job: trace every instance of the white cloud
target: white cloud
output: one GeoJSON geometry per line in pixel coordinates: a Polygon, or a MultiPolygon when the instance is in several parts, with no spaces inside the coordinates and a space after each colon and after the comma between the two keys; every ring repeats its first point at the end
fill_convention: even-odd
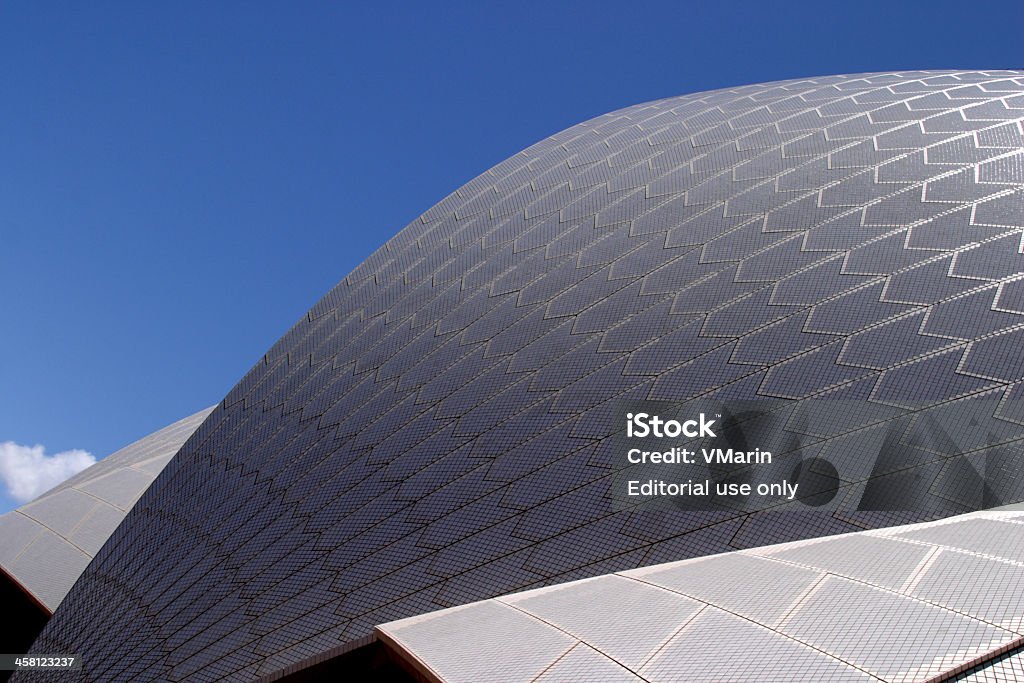
{"type": "Polygon", "coordinates": [[[8,494],[19,502],[26,502],[36,497],[96,462],[96,458],[86,451],[77,449],[65,451],[47,456],[43,447],[38,445],[31,447],[18,444],[10,441],[0,442],[0,479],[6,487],[8,494]]]}

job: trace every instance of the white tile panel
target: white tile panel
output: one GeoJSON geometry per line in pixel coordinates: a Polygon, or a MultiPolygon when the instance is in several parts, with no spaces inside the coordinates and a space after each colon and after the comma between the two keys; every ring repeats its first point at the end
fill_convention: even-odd
{"type": "Polygon", "coordinates": [[[669,637],[702,607],[701,603],[669,591],[615,575],[555,587],[524,598],[511,596],[503,600],[565,631],[630,668],[636,668],[644,662],[654,647],[669,637]]]}
{"type": "Polygon", "coordinates": [[[399,643],[405,651],[412,652],[443,680],[452,683],[525,683],[534,679],[577,643],[575,639],[553,627],[514,608],[494,601],[486,601],[446,611],[442,620],[439,613],[392,623],[379,628],[386,636],[399,643]],[[472,642],[473,654],[467,657],[465,646],[472,642]]]}
{"type": "Polygon", "coordinates": [[[683,594],[765,624],[774,624],[782,618],[799,598],[824,576],[823,572],[741,553],[732,553],[689,562],[683,562],[629,571],[624,574],[683,594]]]}
{"type": "Polygon", "coordinates": [[[212,411],[211,407],[179,421],[120,450],[70,478],[18,509],[0,516],[0,565],[45,606],[52,612],[133,505],[184,443],[212,411]]]}
{"type": "Polygon", "coordinates": [[[713,608],[708,608],[681,633],[664,647],[639,673],[646,680],[659,683],[720,683],[724,681],[758,683],[791,683],[795,681],[827,681],[832,682],[873,681],[873,677],[826,654],[780,635],[756,624],[713,608]]]}
{"type": "Polygon", "coordinates": [[[783,631],[793,637],[860,667],[888,681],[906,683],[933,676],[1012,641],[1016,634],[968,617],[888,591],[838,577],[829,577],[814,594],[808,598],[788,621],[783,631]]]}
{"type": "Polygon", "coordinates": [[[45,495],[25,505],[20,508],[23,513],[57,534],[64,536],[70,535],[84,517],[89,514],[97,502],[96,498],[75,489],[66,489],[55,492],[51,495],[45,495]]]}
{"type": "Polygon", "coordinates": [[[79,523],[74,532],[67,537],[70,542],[91,556],[95,555],[103,544],[120,523],[124,516],[124,512],[104,502],[97,501],[90,513],[79,523]]]}
{"type": "Polygon", "coordinates": [[[0,517],[0,538],[4,539],[0,546],[0,565],[6,568],[13,561],[27,548],[29,544],[43,532],[43,528],[35,521],[18,512],[14,511],[0,517]]]}
{"type": "Polygon", "coordinates": [[[93,495],[127,512],[134,504],[153,480],[154,476],[146,472],[128,468],[123,468],[81,484],[78,489],[93,495]]]}
{"type": "Polygon", "coordinates": [[[1024,632],[1024,566],[946,549],[939,553],[911,592],[914,596],[976,617],[1019,633],[1024,632]]]}
{"type": "Polygon", "coordinates": [[[644,680],[616,661],[607,657],[585,644],[580,643],[553,664],[538,677],[532,683],[643,683],[644,680]]]}
{"type": "Polygon", "coordinates": [[[919,541],[966,550],[976,553],[1020,562],[1024,562],[1024,525],[1010,520],[1014,518],[1000,519],[990,513],[989,517],[974,515],[925,526],[906,532],[893,534],[894,537],[919,541]]]}
{"type": "Polygon", "coordinates": [[[766,556],[828,571],[840,575],[858,579],[877,586],[893,589],[899,589],[929,553],[929,548],[880,537],[861,535],[849,535],[814,543],[810,543],[775,551],[764,551],[766,556]]]}
{"type": "Polygon", "coordinates": [[[29,587],[32,593],[45,605],[57,605],[90,561],[91,557],[68,543],[61,537],[47,530],[43,531],[6,569],[23,585],[29,587]]]}

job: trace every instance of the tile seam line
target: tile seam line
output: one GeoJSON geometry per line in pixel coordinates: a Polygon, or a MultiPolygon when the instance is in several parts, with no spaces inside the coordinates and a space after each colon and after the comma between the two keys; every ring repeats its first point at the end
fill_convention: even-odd
{"type": "Polygon", "coordinates": [[[565,659],[568,655],[582,645],[587,645],[583,641],[577,640],[577,642],[555,658],[555,659],[548,664],[538,673],[529,679],[529,683],[535,683],[561,661],[565,659]]]}
{"type": "Polygon", "coordinates": [[[828,659],[839,663],[842,667],[856,670],[878,681],[885,681],[881,677],[865,669],[817,647],[755,620],[741,615],[716,604],[710,603],[695,597],[645,580],[641,578],[619,574],[619,576],[648,585],[664,589],[690,599],[697,601],[731,615],[737,618],[769,631],[788,641],[793,642],[825,655],[828,659]]]}
{"type": "MultiPolygon", "coordinates": [[[[23,517],[31,521],[36,524],[44,530],[48,531],[75,549],[83,554],[91,560],[94,556],[81,547],[69,538],[91,514],[94,510],[90,510],[72,530],[68,535],[63,534],[57,531],[38,519],[24,512],[19,508],[12,511],[23,517]]],[[[19,559],[31,545],[35,543],[41,537],[37,536],[24,547],[12,561],[19,559]]],[[[100,502],[108,503],[88,494],[86,494],[100,502]]]]}
{"type": "Polygon", "coordinates": [[[778,629],[782,629],[786,627],[795,615],[823,585],[830,575],[828,571],[823,571],[789,606],[780,618],[775,622],[774,627],[778,629]]]}
{"type": "MultiPolygon", "coordinates": [[[[1015,631],[977,616],[908,594],[902,593],[898,590],[884,587],[865,580],[823,569],[780,558],[775,558],[765,555],[758,555],[757,557],[781,564],[816,570],[825,572],[826,577],[830,576],[840,580],[844,580],[895,595],[917,603],[940,609],[945,612],[952,613],[990,627],[995,628],[1023,639],[1024,637],[1019,631],[1015,631]]],[[[930,544],[934,547],[943,550],[945,546],[930,544]]]]}
{"type": "Polygon", "coordinates": [[[901,594],[913,594],[917,587],[929,572],[945,548],[944,546],[933,545],[926,553],[906,578],[898,590],[901,594]]]}
{"type": "MultiPolygon", "coordinates": [[[[502,596],[486,601],[496,603],[521,613],[531,619],[542,623],[564,634],[573,640],[578,644],[583,644],[596,652],[603,657],[613,662],[617,665],[628,671],[639,679],[645,682],[649,680],[636,671],[617,659],[591,645],[586,641],[567,630],[545,619],[514,604],[503,600],[502,596]]],[[[572,649],[576,646],[575,644],[559,657],[559,660],[572,649]]],[[[536,675],[535,677],[531,679],[531,683],[537,679],[536,675]]],[[[545,670],[551,666],[549,665],[545,670]]]]}
{"type": "Polygon", "coordinates": [[[640,665],[640,669],[644,668],[654,659],[678,636],[685,630],[702,614],[708,609],[709,605],[704,603],[689,617],[685,621],[680,627],[676,629],[660,643],[648,654],[640,665]]]}
{"type": "MultiPolygon", "coordinates": [[[[964,555],[994,563],[1020,568],[1024,568],[1024,559],[1020,560],[961,547],[939,544],[929,541],[894,534],[874,533],[879,532],[892,531],[895,527],[871,529],[865,533],[870,533],[871,537],[883,538],[905,544],[923,547],[931,547],[948,554],[964,555]]],[[[994,519],[986,517],[976,519],[1020,525],[1024,522],[994,519]]],[[[920,582],[920,577],[914,582],[914,586],[920,582]]],[[[901,587],[900,591],[905,590],[901,587]]]]}

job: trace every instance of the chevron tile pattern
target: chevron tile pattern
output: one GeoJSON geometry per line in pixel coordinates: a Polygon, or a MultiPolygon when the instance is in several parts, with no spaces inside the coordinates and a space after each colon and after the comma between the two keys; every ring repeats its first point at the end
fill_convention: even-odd
{"type": "Polygon", "coordinates": [[[905,448],[922,496],[953,501],[953,511],[969,511],[1002,493],[961,491],[963,478],[926,427],[982,403],[998,430],[980,436],[971,470],[1013,488],[1023,475],[1009,467],[1021,450],[1024,313],[1024,72],[872,73],[763,84],[671,98],[607,114],[547,138],[468,183],[415,220],[340,282],[244,377],[161,474],[69,593],[34,647],[37,652],[81,652],[88,672],[104,680],[253,680],[363,641],[376,624],[519,590],[735,549],[915,521],[940,513],[806,511],[652,514],[611,504],[613,403],[624,400],[770,400],[789,405],[828,401],[857,402],[866,412],[813,437],[819,454],[878,438],[885,447],[844,480],[851,489],[901,469],[879,453],[905,448]]]}

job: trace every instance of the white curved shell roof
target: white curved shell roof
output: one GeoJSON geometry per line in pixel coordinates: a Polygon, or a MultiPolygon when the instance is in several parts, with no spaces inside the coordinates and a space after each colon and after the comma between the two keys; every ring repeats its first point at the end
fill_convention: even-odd
{"type": "Polygon", "coordinates": [[[0,516],[0,566],[52,613],[96,553],[142,494],[213,409],[211,406],[141,439],[114,453],[17,509],[0,516]]]}
{"type": "Polygon", "coordinates": [[[430,679],[449,682],[682,681],[886,681],[906,683],[950,677],[963,670],[966,681],[1017,680],[997,677],[1021,663],[1017,651],[1024,643],[1024,512],[980,512],[940,521],[783,544],[652,566],[506,596],[384,624],[376,633],[430,679]]]}

